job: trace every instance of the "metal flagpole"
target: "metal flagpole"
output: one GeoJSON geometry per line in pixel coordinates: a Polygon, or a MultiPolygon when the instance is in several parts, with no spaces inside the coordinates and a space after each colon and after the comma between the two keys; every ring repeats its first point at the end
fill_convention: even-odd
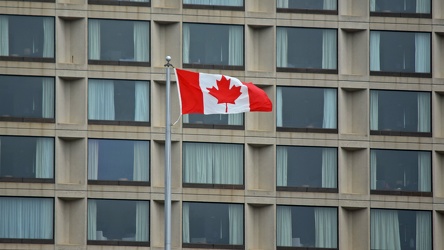
{"type": "Polygon", "coordinates": [[[171,132],[170,109],[170,66],[172,66],[170,63],[171,57],[166,55],[166,59],[167,63],[164,65],[166,68],[166,117],[165,148],[165,195],[164,193],[165,199],[164,208],[165,228],[164,233],[165,235],[164,240],[165,250],[171,250],[171,132]]]}

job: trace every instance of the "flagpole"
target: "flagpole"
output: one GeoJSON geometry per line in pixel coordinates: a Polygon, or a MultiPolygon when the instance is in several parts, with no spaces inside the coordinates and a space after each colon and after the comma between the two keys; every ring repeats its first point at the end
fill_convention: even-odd
{"type": "Polygon", "coordinates": [[[170,63],[171,57],[166,55],[166,61],[168,62],[164,65],[166,68],[166,119],[165,146],[165,195],[164,212],[165,224],[164,233],[165,235],[164,240],[165,250],[171,250],[171,139],[170,102],[170,66],[172,66],[170,63]]]}

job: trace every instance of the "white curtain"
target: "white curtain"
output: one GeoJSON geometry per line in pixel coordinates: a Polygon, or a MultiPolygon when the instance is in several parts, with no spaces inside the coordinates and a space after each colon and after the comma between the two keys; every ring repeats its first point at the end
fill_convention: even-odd
{"type": "Polygon", "coordinates": [[[42,81],[42,117],[45,118],[54,118],[54,80],[51,78],[43,78],[42,81]]]}
{"type": "Polygon", "coordinates": [[[190,233],[189,214],[189,204],[187,203],[183,203],[182,214],[182,221],[183,227],[182,231],[183,233],[182,238],[182,242],[185,243],[190,243],[190,233]]]}
{"type": "Polygon", "coordinates": [[[431,0],[416,0],[416,13],[430,13],[431,11],[431,0]]]}
{"type": "Polygon", "coordinates": [[[277,7],[280,8],[288,8],[289,6],[289,0],[277,0],[277,7]]]}
{"type": "Polygon", "coordinates": [[[236,114],[228,114],[228,125],[242,125],[243,123],[243,113],[240,113],[236,114]]]}
{"type": "Polygon", "coordinates": [[[133,170],[133,180],[136,181],[148,181],[149,179],[149,146],[148,142],[144,141],[134,141],[134,149],[133,170]]]}
{"type": "Polygon", "coordinates": [[[337,8],[337,0],[324,0],[323,5],[323,9],[326,10],[336,10],[337,8]]]}
{"type": "Polygon", "coordinates": [[[149,203],[146,201],[137,201],[136,204],[136,226],[135,241],[143,241],[147,242],[149,239],[149,229],[148,231],[149,225],[149,203]]]}
{"type": "Polygon", "coordinates": [[[323,29],[322,58],[322,69],[336,69],[337,67],[337,38],[336,30],[332,29],[325,29],[324,31],[323,29]]]}
{"type": "Polygon", "coordinates": [[[101,52],[101,47],[100,20],[90,19],[88,21],[88,59],[93,60],[100,60],[101,52]]]}
{"type": "Polygon", "coordinates": [[[97,180],[98,178],[98,167],[99,147],[99,141],[97,140],[89,139],[88,142],[88,179],[91,180],[97,180]]]}
{"type": "Polygon", "coordinates": [[[47,198],[29,198],[7,197],[2,197],[0,200],[0,238],[36,239],[53,239],[53,199],[47,198]]]}
{"type": "Polygon", "coordinates": [[[276,98],[276,126],[278,127],[282,127],[283,125],[283,101],[282,88],[280,87],[276,87],[276,93],[277,91],[276,98]]]}
{"type": "Polygon", "coordinates": [[[227,144],[212,144],[214,158],[213,162],[214,172],[214,184],[243,184],[243,149],[241,145],[227,144]]]}
{"type": "Polygon", "coordinates": [[[390,210],[372,209],[371,212],[371,249],[380,249],[401,250],[400,241],[399,223],[398,219],[398,215],[397,211],[390,210]]]}
{"type": "Polygon", "coordinates": [[[431,118],[430,114],[431,112],[430,101],[430,97],[429,93],[425,92],[419,92],[418,95],[417,99],[418,113],[418,118],[417,131],[420,132],[430,132],[431,118]]]}
{"type": "Polygon", "coordinates": [[[92,200],[88,199],[87,204],[87,220],[88,240],[97,240],[97,202],[94,200],[92,200]]]}
{"type": "Polygon", "coordinates": [[[213,183],[213,169],[212,165],[214,157],[212,153],[213,149],[212,150],[211,144],[191,143],[185,143],[183,149],[183,179],[184,183],[213,183]]]}
{"type": "Polygon", "coordinates": [[[243,220],[244,222],[243,215],[243,206],[239,205],[230,204],[228,208],[229,210],[229,243],[235,245],[242,245],[243,243],[243,220]]]}
{"type": "Polygon", "coordinates": [[[286,147],[284,146],[278,146],[276,151],[276,155],[277,175],[277,186],[287,186],[288,184],[287,179],[288,181],[288,152],[286,147]]]}
{"type": "Polygon", "coordinates": [[[114,94],[114,85],[113,81],[109,80],[98,80],[90,79],[88,83],[88,119],[95,120],[115,120],[114,94]]]}
{"type": "Polygon", "coordinates": [[[379,125],[379,105],[378,91],[370,91],[370,130],[378,130],[379,125]]]}
{"type": "Polygon", "coordinates": [[[183,34],[183,42],[182,40],[183,46],[182,45],[183,53],[183,63],[185,63],[185,64],[190,62],[189,58],[190,50],[190,28],[189,24],[183,24],[182,30],[183,34]]]}
{"type": "Polygon", "coordinates": [[[431,156],[429,152],[418,152],[418,191],[423,192],[431,192],[431,156]]]}
{"type": "Polygon", "coordinates": [[[277,246],[292,246],[292,220],[291,207],[287,206],[277,206],[277,229],[276,227],[277,233],[277,246]]]}
{"type": "Polygon", "coordinates": [[[149,97],[149,87],[148,82],[144,81],[136,81],[135,84],[135,118],[134,116],[135,121],[143,121],[148,122],[149,120],[149,110],[150,106],[149,97]]]}
{"type": "Polygon", "coordinates": [[[54,142],[52,138],[38,138],[36,142],[36,151],[35,160],[36,164],[35,168],[36,178],[53,178],[54,160],[54,142]]]}
{"type": "Polygon", "coordinates": [[[376,190],[377,188],[377,155],[376,151],[372,150],[370,152],[370,167],[371,181],[370,179],[371,190],[376,190]]]}
{"type": "Polygon", "coordinates": [[[54,43],[55,39],[54,34],[54,19],[51,17],[44,17],[43,20],[44,39],[43,52],[43,57],[48,58],[53,58],[54,56],[54,43]]]}
{"type": "Polygon", "coordinates": [[[277,45],[277,67],[288,67],[288,36],[287,29],[285,28],[277,28],[277,39],[276,37],[277,45]]]}
{"type": "Polygon", "coordinates": [[[431,213],[429,212],[417,211],[416,214],[416,249],[421,250],[432,250],[432,236],[431,217],[431,213]]]}
{"type": "Polygon", "coordinates": [[[324,89],[324,105],[323,109],[324,115],[323,120],[323,124],[322,128],[336,128],[337,120],[337,112],[336,108],[337,100],[336,89],[324,89]]]}
{"type": "Polygon", "coordinates": [[[315,222],[315,247],[324,248],[337,248],[337,213],[336,209],[328,208],[314,208],[315,222]]]}
{"type": "Polygon", "coordinates": [[[9,54],[9,20],[8,16],[6,16],[0,15],[0,56],[8,56],[9,54]]]}
{"type": "Polygon", "coordinates": [[[183,0],[183,3],[186,4],[207,5],[228,6],[243,6],[243,0],[183,0]]]}
{"type": "Polygon", "coordinates": [[[430,34],[428,33],[416,33],[415,36],[415,72],[422,73],[427,73],[431,72],[430,69],[430,54],[431,56],[430,49],[431,44],[430,41],[430,34]]]}
{"type": "Polygon", "coordinates": [[[133,33],[134,51],[134,61],[141,62],[146,62],[150,60],[148,60],[149,52],[149,26],[147,22],[134,21],[133,33]]]}
{"type": "Polygon", "coordinates": [[[371,12],[375,12],[376,10],[376,0],[370,0],[370,10],[371,12]]]}
{"type": "Polygon", "coordinates": [[[337,166],[337,152],[335,148],[323,148],[322,153],[322,187],[325,188],[336,188],[337,186],[337,170],[336,172],[337,166]]]}
{"type": "Polygon", "coordinates": [[[378,31],[371,31],[370,34],[370,71],[380,71],[380,36],[382,34],[378,31]]]}
{"type": "Polygon", "coordinates": [[[229,45],[228,65],[242,66],[243,64],[243,59],[244,55],[243,48],[243,26],[230,26],[229,29],[229,40],[228,47],[229,45]]]}

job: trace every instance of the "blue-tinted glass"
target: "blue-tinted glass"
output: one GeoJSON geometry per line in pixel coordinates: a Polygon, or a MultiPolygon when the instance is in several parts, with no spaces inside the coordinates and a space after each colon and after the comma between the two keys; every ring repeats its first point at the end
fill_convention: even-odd
{"type": "Polygon", "coordinates": [[[431,0],[375,0],[370,2],[370,12],[393,13],[408,13],[427,14],[431,14],[431,0]]]}

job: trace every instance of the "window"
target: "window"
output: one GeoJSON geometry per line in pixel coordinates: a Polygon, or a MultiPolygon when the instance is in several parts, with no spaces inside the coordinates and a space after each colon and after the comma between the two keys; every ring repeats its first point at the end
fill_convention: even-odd
{"type": "Polygon", "coordinates": [[[130,245],[149,246],[149,221],[150,217],[149,206],[149,201],[121,200],[88,199],[88,244],[93,245],[130,245]]]}
{"type": "Polygon", "coordinates": [[[0,197],[0,241],[23,243],[32,243],[53,244],[53,235],[54,215],[53,211],[54,203],[52,198],[33,198],[11,197],[0,197]]]}
{"type": "Polygon", "coordinates": [[[424,136],[431,136],[431,101],[429,92],[399,91],[371,90],[370,95],[370,129],[372,135],[401,135],[424,136]]]}
{"type": "Polygon", "coordinates": [[[332,192],[337,192],[337,149],[335,148],[310,147],[294,146],[277,146],[276,159],[277,157],[277,190],[311,191],[332,192]]]}
{"type": "Polygon", "coordinates": [[[431,0],[370,0],[370,11],[371,15],[376,16],[395,16],[418,17],[431,17],[431,0]]]}
{"type": "Polygon", "coordinates": [[[88,4],[108,5],[113,5],[132,6],[144,6],[149,7],[150,5],[150,0],[88,0],[88,4]]]}
{"type": "Polygon", "coordinates": [[[200,24],[192,23],[183,23],[183,61],[184,67],[203,68],[232,69],[244,70],[244,27],[239,25],[200,24]]]}
{"type": "Polygon", "coordinates": [[[295,28],[277,27],[277,70],[287,72],[328,73],[337,74],[337,30],[333,29],[303,28],[295,28]]]}
{"type": "Polygon", "coordinates": [[[370,70],[372,75],[412,76],[421,77],[431,77],[431,37],[430,33],[387,31],[370,31],[370,70]]]}
{"type": "Polygon", "coordinates": [[[36,182],[36,178],[40,182],[54,182],[54,138],[38,137],[3,136],[0,136],[0,181],[11,181],[36,182]]]}
{"type": "Polygon", "coordinates": [[[370,164],[371,168],[371,189],[373,194],[390,194],[423,195],[431,196],[431,153],[424,151],[396,150],[387,150],[373,149],[371,152],[370,164]]]}
{"type": "Polygon", "coordinates": [[[132,125],[149,125],[149,119],[150,91],[149,82],[145,81],[113,80],[103,79],[89,79],[88,86],[88,115],[89,123],[132,125]]]}
{"type": "Polygon", "coordinates": [[[241,204],[204,203],[203,203],[185,202],[183,204],[183,247],[195,247],[216,248],[220,248],[224,246],[230,245],[229,249],[244,249],[244,206],[241,204]]]}
{"type": "Polygon", "coordinates": [[[288,247],[305,249],[318,248],[338,249],[338,229],[337,208],[329,207],[288,206],[277,205],[277,247],[287,247],[281,249],[288,249],[288,247]]]}
{"type": "Polygon", "coordinates": [[[432,231],[431,212],[429,211],[392,210],[382,209],[371,209],[371,250],[388,249],[392,249],[407,250],[411,249],[432,250],[432,231]]]}
{"type": "Polygon", "coordinates": [[[237,144],[205,143],[195,143],[187,142],[183,144],[183,179],[184,187],[189,186],[226,187],[232,187],[243,188],[244,179],[243,175],[244,171],[244,150],[243,145],[237,144]]]}
{"type": "Polygon", "coordinates": [[[276,115],[277,121],[277,127],[278,131],[288,130],[306,132],[337,132],[337,90],[332,88],[291,87],[277,87],[276,115]]]}
{"type": "Polygon", "coordinates": [[[310,13],[336,14],[337,14],[337,0],[277,0],[277,12],[289,12],[310,13]]]}
{"type": "Polygon", "coordinates": [[[184,127],[191,127],[214,128],[238,128],[243,129],[244,121],[244,114],[212,114],[208,115],[196,114],[190,114],[188,115],[184,115],[183,118],[184,127]]]}
{"type": "Polygon", "coordinates": [[[25,61],[54,62],[54,46],[55,40],[54,17],[24,16],[0,15],[0,59],[6,60],[25,61]]]}
{"type": "Polygon", "coordinates": [[[0,120],[13,121],[21,121],[54,122],[54,78],[50,77],[9,76],[5,75],[0,75],[0,120]]]}
{"type": "Polygon", "coordinates": [[[208,9],[216,9],[237,10],[244,10],[244,0],[183,0],[183,4],[184,8],[194,8],[199,9],[203,8],[208,9]]]}
{"type": "Polygon", "coordinates": [[[150,54],[149,47],[149,22],[143,21],[117,20],[93,19],[88,19],[88,54],[89,64],[103,64],[118,65],[141,66],[150,66],[149,59],[150,54]]]}
{"type": "Polygon", "coordinates": [[[144,185],[149,185],[149,159],[150,153],[148,141],[121,140],[101,139],[88,139],[88,179],[90,184],[112,184],[135,185],[139,184],[144,185]]]}

